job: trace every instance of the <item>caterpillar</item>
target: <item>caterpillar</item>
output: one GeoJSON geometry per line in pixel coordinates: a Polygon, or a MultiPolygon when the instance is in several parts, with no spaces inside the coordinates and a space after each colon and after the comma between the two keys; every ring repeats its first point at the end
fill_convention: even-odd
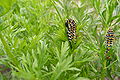
{"type": "MultiPolygon", "coordinates": [[[[114,37],[115,35],[114,36],[114,31],[111,29],[109,29],[106,35],[106,49],[107,47],[106,52],[107,54],[110,50],[113,44],[114,37]]],[[[107,58],[110,58],[108,55],[107,58]]]]}
{"type": "Polygon", "coordinates": [[[71,41],[74,39],[76,39],[76,24],[74,20],[70,19],[69,19],[67,20],[66,20],[65,24],[67,32],[68,40],[71,41]]]}

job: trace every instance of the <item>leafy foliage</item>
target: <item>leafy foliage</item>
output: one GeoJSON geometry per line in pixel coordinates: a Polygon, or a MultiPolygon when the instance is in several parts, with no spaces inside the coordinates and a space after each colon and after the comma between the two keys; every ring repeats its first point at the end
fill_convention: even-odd
{"type": "MultiPolygon", "coordinates": [[[[116,78],[120,77],[120,39],[119,40],[120,34],[120,0],[16,0],[18,1],[12,0],[6,0],[4,1],[0,1],[0,58],[0,63],[5,65],[12,69],[10,75],[12,80],[22,80],[20,79],[27,80],[99,80],[99,79],[103,80],[106,78],[113,80],[116,78]],[[65,29],[65,20],[70,18],[75,20],[77,26],[76,33],[77,38],[76,39],[76,43],[72,44],[73,47],[71,49],[69,43],[65,29]],[[106,49],[105,36],[109,28],[112,28],[115,34],[116,38],[111,49],[110,53],[111,57],[111,61],[107,60],[105,54],[106,49]]],[[[4,74],[0,74],[0,79],[7,79],[7,76],[4,74]]]]}

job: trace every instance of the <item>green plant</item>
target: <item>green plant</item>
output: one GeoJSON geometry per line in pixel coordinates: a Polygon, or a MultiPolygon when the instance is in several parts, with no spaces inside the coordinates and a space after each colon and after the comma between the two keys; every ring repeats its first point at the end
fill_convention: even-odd
{"type": "MultiPolygon", "coordinates": [[[[11,79],[14,80],[22,80],[20,79],[27,80],[104,80],[106,77],[112,80],[116,77],[120,77],[120,56],[119,58],[120,53],[119,48],[120,50],[120,38],[119,40],[120,30],[119,26],[120,22],[120,1],[118,0],[61,0],[19,0],[15,1],[13,0],[11,2],[8,0],[2,1],[4,3],[0,5],[0,55],[2,55],[2,58],[0,58],[0,63],[6,65],[12,69],[11,74],[11,79]],[[76,32],[77,38],[75,44],[72,44],[73,48],[70,48],[69,43],[65,29],[65,21],[70,18],[76,21],[76,32]],[[112,59],[109,64],[107,59],[105,57],[106,46],[105,41],[105,37],[106,33],[109,28],[113,28],[116,38],[112,47],[110,53],[112,59]],[[10,5],[6,4],[10,3],[10,5]],[[4,10],[1,8],[5,8],[4,10]]],[[[0,74],[0,79],[4,78],[3,74],[0,74]]]]}

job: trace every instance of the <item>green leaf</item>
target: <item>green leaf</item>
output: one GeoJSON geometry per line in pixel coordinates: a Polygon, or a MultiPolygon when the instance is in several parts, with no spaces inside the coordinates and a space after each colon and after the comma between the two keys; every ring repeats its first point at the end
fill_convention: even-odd
{"type": "Polygon", "coordinates": [[[0,0],[0,16],[4,15],[10,10],[12,5],[16,0],[0,0]]]}

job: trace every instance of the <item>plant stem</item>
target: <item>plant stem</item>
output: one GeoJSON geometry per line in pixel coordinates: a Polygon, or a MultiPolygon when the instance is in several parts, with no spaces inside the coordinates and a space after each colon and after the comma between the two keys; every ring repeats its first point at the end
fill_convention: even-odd
{"type": "Polygon", "coordinates": [[[63,24],[64,22],[61,16],[59,11],[55,5],[55,2],[52,0],[51,1],[52,3],[58,14],[58,15],[60,18],[62,22],[63,24]]]}
{"type": "Polygon", "coordinates": [[[106,64],[106,60],[104,60],[103,63],[102,73],[101,80],[104,80],[105,78],[106,68],[105,70],[106,64]]]}

